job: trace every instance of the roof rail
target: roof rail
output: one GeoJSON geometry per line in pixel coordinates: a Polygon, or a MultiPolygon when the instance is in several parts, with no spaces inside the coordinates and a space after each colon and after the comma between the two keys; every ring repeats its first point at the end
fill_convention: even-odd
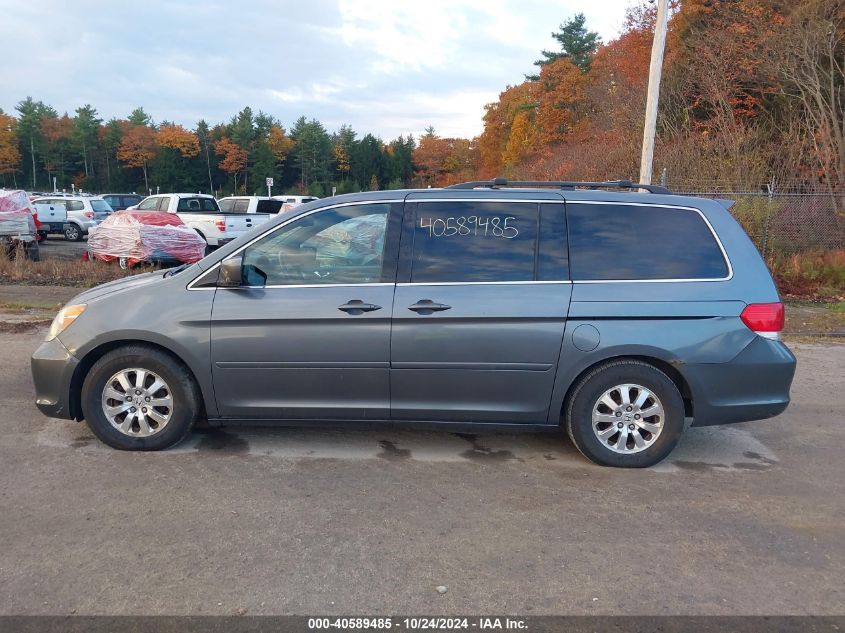
{"type": "Polygon", "coordinates": [[[564,181],[513,181],[502,178],[495,178],[490,180],[465,182],[445,187],[449,189],[463,189],[490,188],[519,187],[524,188],[549,187],[572,190],[577,188],[588,189],[609,189],[613,188],[628,189],[642,189],[654,194],[671,194],[670,190],[662,186],[641,184],[626,180],[598,182],[564,181]]]}

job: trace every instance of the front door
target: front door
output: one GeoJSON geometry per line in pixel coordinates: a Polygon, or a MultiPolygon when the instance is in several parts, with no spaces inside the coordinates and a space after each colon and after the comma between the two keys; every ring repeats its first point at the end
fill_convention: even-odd
{"type": "Polygon", "coordinates": [[[394,299],[391,353],[391,397],[393,418],[408,420],[546,424],[551,396],[571,294],[568,272],[564,204],[560,203],[461,200],[455,201],[422,201],[407,203],[399,281],[394,299]]]}
{"type": "Polygon", "coordinates": [[[385,419],[389,417],[389,359],[390,331],[401,204],[382,203],[342,205],[312,212],[289,222],[246,247],[243,252],[244,287],[216,289],[212,313],[211,355],[215,394],[221,416],[254,419],[385,419]]]}

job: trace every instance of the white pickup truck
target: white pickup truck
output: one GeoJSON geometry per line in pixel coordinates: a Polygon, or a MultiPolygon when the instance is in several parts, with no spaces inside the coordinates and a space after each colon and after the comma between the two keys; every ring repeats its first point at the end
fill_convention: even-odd
{"type": "Polygon", "coordinates": [[[263,196],[233,196],[219,199],[218,204],[222,212],[227,213],[243,213],[250,214],[263,213],[275,215],[281,211],[284,203],[280,200],[263,196]]]}
{"type": "Polygon", "coordinates": [[[185,224],[196,230],[211,248],[219,247],[254,227],[270,219],[272,215],[261,213],[246,214],[242,213],[222,212],[216,200],[211,195],[203,194],[177,193],[155,195],[145,198],[137,206],[129,208],[139,211],[154,211],[176,213],[185,224]]]}

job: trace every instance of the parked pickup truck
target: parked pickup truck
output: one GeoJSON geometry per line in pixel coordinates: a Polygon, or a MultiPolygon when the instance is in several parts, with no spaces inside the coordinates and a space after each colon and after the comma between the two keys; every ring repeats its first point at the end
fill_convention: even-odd
{"type": "Polygon", "coordinates": [[[129,207],[142,211],[159,211],[177,213],[184,223],[198,232],[210,248],[215,248],[227,243],[250,229],[263,223],[273,216],[266,214],[224,213],[220,208],[216,200],[210,195],[204,194],[177,193],[156,195],[145,198],[135,207],[129,207]]]}
{"type": "Polygon", "coordinates": [[[279,213],[284,203],[280,200],[263,196],[234,196],[219,199],[218,204],[222,212],[227,213],[241,213],[250,214],[263,213],[275,215],[279,213]]]}

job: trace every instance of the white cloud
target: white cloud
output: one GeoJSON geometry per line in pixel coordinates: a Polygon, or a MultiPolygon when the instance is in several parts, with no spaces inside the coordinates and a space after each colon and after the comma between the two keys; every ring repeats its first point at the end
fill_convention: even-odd
{"type": "Polygon", "coordinates": [[[103,118],[122,117],[141,104],[157,120],[170,120],[191,127],[201,118],[213,123],[228,120],[246,105],[273,115],[288,125],[301,115],[321,120],[330,130],[348,122],[362,135],[370,131],[387,139],[410,132],[420,133],[430,123],[444,136],[473,136],[481,130],[483,107],[508,85],[520,82],[542,50],[554,47],[550,34],[564,20],[583,10],[589,28],[599,31],[605,41],[613,37],[623,22],[625,6],[636,0],[604,0],[587,4],[579,0],[378,0],[243,0],[235,10],[227,0],[148,0],[142,3],[103,3],[98,0],[40,0],[37,4],[0,0],[0,55],[13,62],[0,66],[0,108],[9,111],[29,94],[63,112],[91,102],[103,118]],[[64,34],[38,38],[32,55],[35,32],[64,34]]]}

